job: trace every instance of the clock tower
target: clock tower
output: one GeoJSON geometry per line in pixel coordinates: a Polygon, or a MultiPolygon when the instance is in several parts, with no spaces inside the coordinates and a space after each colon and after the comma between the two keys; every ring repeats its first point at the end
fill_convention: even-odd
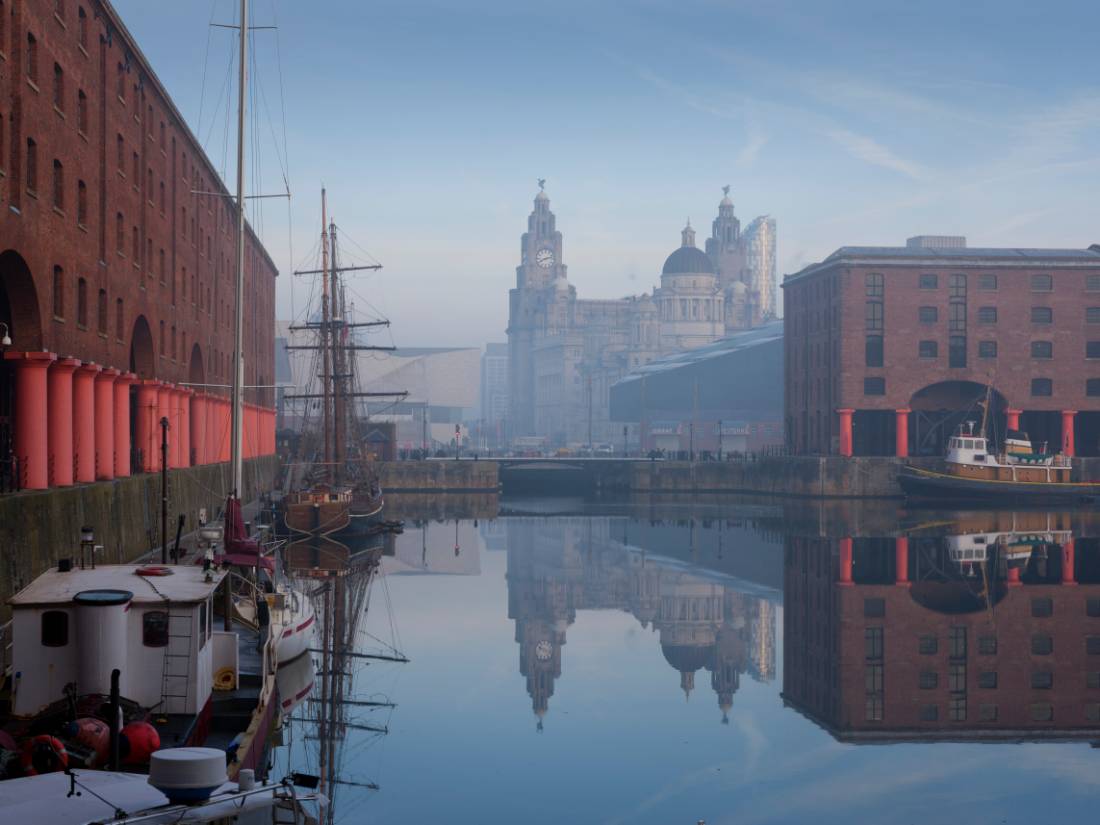
{"type": "Polygon", "coordinates": [[[527,230],[521,237],[520,263],[516,270],[516,287],[510,291],[508,336],[509,348],[509,434],[511,438],[535,434],[535,394],[533,350],[538,339],[549,332],[553,334],[561,324],[568,322],[568,302],[573,296],[562,254],[562,235],[556,228],[556,219],[544,189],[545,180],[540,180],[533,210],[529,215],[527,230]]]}

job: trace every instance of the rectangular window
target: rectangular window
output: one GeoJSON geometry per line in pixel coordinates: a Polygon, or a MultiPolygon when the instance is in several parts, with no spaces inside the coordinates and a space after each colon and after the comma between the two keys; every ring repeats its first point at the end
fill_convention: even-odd
{"type": "Polygon", "coordinates": [[[101,288],[98,292],[97,313],[97,330],[100,334],[105,336],[107,334],[108,314],[107,291],[101,288]]]}
{"type": "Polygon", "coordinates": [[[1034,324],[1052,324],[1052,309],[1049,307],[1031,307],[1031,322],[1034,324]]]}
{"type": "Polygon", "coordinates": [[[87,223],[87,188],[84,181],[78,181],[77,190],[77,221],[78,225],[85,226],[87,223]]]}
{"type": "Polygon", "coordinates": [[[1100,655],[1100,636],[1090,636],[1086,638],[1086,653],[1089,655],[1100,655]]]}
{"type": "Polygon", "coordinates": [[[933,340],[923,340],[919,342],[918,349],[919,357],[922,358],[933,359],[938,357],[938,342],[933,340]]]}
{"type": "Polygon", "coordinates": [[[1031,380],[1031,395],[1034,397],[1049,397],[1053,395],[1052,386],[1052,379],[1046,378],[1036,378],[1031,380]]]}
{"type": "Polygon", "coordinates": [[[1044,618],[1052,616],[1053,610],[1053,606],[1052,599],[1048,597],[1040,597],[1031,599],[1031,616],[1037,618],[1044,618]]]}
{"type": "Polygon", "coordinates": [[[938,649],[938,644],[936,636],[924,635],[918,639],[918,652],[923,655],[932,655],[937,653],[938,649]]]}
{"type": "Polygon", "coordinates": [[[53,267],[53,315],[57,318],[64,318],[64,296],[65,284],[63,267],[58,266],[53,267]]]}
{"type": "Polygon", "coordinates": [[[967,654],[967,628],[960,626],[950,627],[949,636],[949,656],[952,658],[965,658],[967,654]]]}
{"type": "Polygon", "coordinates": [[[864,601],[864,617],[869,618],[882,618],[885,614],[885,600],[881,598],[866,598],[864,601]]]}
{"type": "Polygon", "coordinates": [[[865,690],[867,694],[881,694],[883,691],[883,664],[868,664],[865,668],[865,690]]]}
{"type": "Polygon", "coordinates": [[[919,288],[923,290],[933,290],[938,288],[938,274],[921,274],[919,277],[919,288]]]}
{"type": "Polygon", "coordinates": [[[1035,721],[1053,721],[1053,706],[1049,703],[1035,703],[1031,705],[1031,718],[1035,721]]]}
{"type": "Polygon", "coordinates": [[[995,704],[982,704],[980,707],[980,721],[987,722],[993,722],[998,720],[998,706],[995,704]]]}
{"type": "Polygon", "coordinates": [[[982,324],[997,324],[997,306],[984,306],[979,308],[977,318],[978,322],[982,324]]]}
{"type": "Polygon", "coordinates": [[[967,329],[966,304],[961,302],[953,301],[949,305],[949,331],[956,332],[963,332],[967,329]]]}
{"type": "Polygon", "coordinates": [[[1035,292],[1047,292],[1052,291],[1053,287],[1052,276],[1048,274],[1033,274],[1030,279],[1031,285],[1031,290],[1035,292]]]}
{"type": "Polygon", "coordinates": [[[949,280],[949,297],[953,299],[965,299],[967,295],[967,279],[965,274],[952,274],[949,280]]]}
{"type": "Polygon", "coordinates": [[[60,161],[56,159],[53,162],[53,207],[59,210],[64,210],[64,180],[63,167],[60,161]]]}
{"type": "Polygon", "coordinates": [[[881,301],[867,301],[865,308],[865,328],[869,331],[881,331],[883,328],[883,305],[881,301]]]}
{"type": "Polygon", "coordinates": [[[1052,636],[1045,634],[1034,634],[1031,639],[1031,651],[1033,655],[1048,655],[1052,653],[1053,647],[1052,636]]]}
{"type": "Polygon", "coordinates": [[[884,362],[884,354],[883,337],[880,335],[867,335],[865,343],[865,365],[868,367],[882,367],[884,362]]]}
{"type": "Polygon", "coordinates": [[[1100,292],[1100,274],[1088,274],[1086,277],[1086,290],[1092,292],[1100,292]]]}
{"type": "Polygon", "coordinates": [[[1090,397],[1100,397],[1100,379],[1093,378],[1093,379],[1086,379],[1086,395],[1090,397]]]}
{"type": "Polygon", "coordinates": [[[871,396],[878,396],[885,395],[885,378],[881,377],[866,377],[864,380],[864,395],[871,396]]]}
{"type": "Polygon", "coordinates": [[[981,636],[978,640],[978,651],[980,655],[995,655],[997,652],[997,638],[994,636],[981,636]]]}
{"type": "Polygon", "coordinates": [[[938,720],[938,706],[934,704],[929,704],[921,707],[918,712],[919,720],[923,722],[933,722],[938,720]]]}
{"type": "Polygon", "coordinates": [[[37,68],[38,62],[38,58],[37,41],[33,34],[28,32],[27,37],[26,68],[26,73],[28,78],[32,83],[37,84],[38,76],[37,68]]]}
{"type": "Polygon", "coordinates": [[[59,111],[64,112],[64,73],[60,65],[55,62],[54,69],[53,100],[53,104],[59,111]]]}
{"type": "Polygon", "coordinates": [[[933,306],[924,306],[919,307],[918,316],[920,323],[936,323],[938,320],[938,308],[933,306]]]}
{"type": "Polygon", "coordinates": [[[69,618],[68,613],[58,610],[49,610],[42,613],[41,618],[41,645],[45,647],[63,647],[68,644],[69,632],[69,618]]]}
{"type": "Polygon", "coordinates": [[[1088,671],[1086,674],[1086,688],[1091,689],[1100,689],[1100,671],[1088,671]]]}
{"type": "Polygon", "coordinates": [[[919,689],[926,690],[936,689],[938,686],[938,674],[934,671],[921,671],[919,675],[919,689]]]}
{"type": "Polygon", "coordinates": [[[124,339],[125,324],[124,323],[124,303],[122,298],[118,298],[116,301],[116,338],[120,341],[124,339]]]}
{"type": "Polygon", "coordinates": [[[978,680],[978,687],[982,689],[997,689],[997,671],[985,671],[979,673],[978,680]]]}
{"type": "Polygon", "coordinates": [[[26,142],[26,188],[32,193],[37,192],[37,147],[36,142],[29,137],[26,142]]]}
{"type": "Polygon", "coordinates": [[[143,645],[149,647],[166,647],[169,642],[169,620],[168,613],[163,611],[146,611],[143,616],[143,645]]]}
{"type": "Polygon", "coordinates": [[[952,692],[965,692],[967,687],[966,682],[966,663],[953,663],[949,665],[948,674],[948,689],[952,692]]]}
{"type": "Polygon", "coordinates": [[[1095,359],[1100,359],[1100,340],[1091,340],[1086,342],[1086,358],[1095,359]]]}
{"type": "Polygon", "coordinates": [[[978,358],[997,358],[997,341],[986,341],[978,341],[978,358]]]}
{"type": "Polygon", "coordinates": [[[1086,308],[1086,323],[1091,324],[1100,324],[1100,307],[1090,307],[1092,306],[1086,308]]]}
{"type": "Polygon", "coordinates": [[[949,721],[966,721],[966,709],[967,701],[965,696],[957,696],[951,698],[949,702],[949,721]]]}
{"type": "Polygon", "coordinates": [[[1049,671],[1036,671],[1031,674],[1031,689],[1051,689],[1053,685],[1053,674],[1049,671]]]}
{"type": "Polygon", "coordinates": [[[965,368],[967,365],[967,340],[966,336],[952,335],[949,339],[949,367],[954,368],[965,368]]]}
{"type": "Polygon", "coordinates": [[[979,289],[983,291],[996,291],[998,288],[998,276],[995,274],[982,274],[978,276],[979,278],[979,289]]]}
{"type": "Polygon", "coordinates": [[[879,627],[865,628],[865,657],[870,660],[875,660],[882,659],[883,655],[883,628],[879,627]]]}
{"type": "Polygon", "coordinates": [[[1052,354],[1053,346],[1051,341],[1031,341],[1031,357],[1037,359],[1048,359],[1052,358],[1052,354]]]}
{"type": "Polygon", "coordinates": [[[80,133],[87,134],[88,130],[88,109],[87,98],[83,90],[78,90],[77,128],[80,133]]]}
{"type": "Polygon", "coordinates": [[[1100,617],[1100,598],[1090,597],[1086,599],[1086,616],[1093,618],[1100,617]]]}
{"type": "Polygon", "coordinates": [[[880,694],[875,696],[867,696],[865,704],[865,721],[882,721],[883,717],[883,698],[880,694]]]}

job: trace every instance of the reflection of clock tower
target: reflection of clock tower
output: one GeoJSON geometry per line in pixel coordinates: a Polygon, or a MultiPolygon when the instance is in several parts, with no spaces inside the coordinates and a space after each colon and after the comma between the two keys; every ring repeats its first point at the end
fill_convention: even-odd
{"type": "Polygon", "coordinates": [[[534,208],[528,219],[528,227],[521,240],[521,261],[516,271],[516,288],[510,290],[510,307],[508,333],[509,347],[510,408],[509,423],[512,437],[535,434],[535,399],[533,349],[537,336],[568,322],[565,306],[570,295],[566,267],[562,261],[562,234],[555,228],[556,219],[549,207],[549,199],[542,188],[544,181],[539,180],[540,190],[534,200],[534,208]]]}
{"type": "Polygon", "coordinates": [[[554,691],[554,682],[561,674],[561,647],[565,640],[565,632],[560,632],[550,623],[537,620],[517,621],[517,639],[520,643],[520,672],[526,679],[527,690],[532,700],[532,708],[539,721],[537,729],[542,730],[542,720],[548,710],[549,700],[554,691]]]}

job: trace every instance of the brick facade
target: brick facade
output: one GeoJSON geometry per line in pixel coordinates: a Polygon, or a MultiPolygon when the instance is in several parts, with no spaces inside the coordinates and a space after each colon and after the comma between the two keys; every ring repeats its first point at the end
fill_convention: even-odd
{"type": "MultiPolygon", "coordinates": [[[[114,10],[98,0],[0,0],[0,234],[3,238],[0,266],[0,319],[10,324],[14,350],[48,350],[138,373],[139,378],[226,384],[231,383],[236,210],[217,174],[114,10]]],[[[275,266],[251,230],[246,245],[245,294],[245,384],[272,383],[275,266]]],[[[250,399],[270,407],[270,392],[253,393],[250,399]]]]}
{"type": "Polygon", "coordinates": [[[1030,430],[1033,439],[1066,446],[1062,412],[1070,412],[1079,454],[1100,455],[1100,247],[1074,250],[877,248],[845,248],[785,280],[785,422],[788,445],[798,453],[844,453],[845,416],[855,421],[854,454],[894,454],[899,416],[907,419],[909,450],[935,452],[942,439],[922,439],[920,425],[931,426],[927,420],[915,421],[910,411],[948,409],[960,413],[992,383],[997,430],[1003,434],[1007,410],[1021,410],[1021,426],[1030,430]]]}

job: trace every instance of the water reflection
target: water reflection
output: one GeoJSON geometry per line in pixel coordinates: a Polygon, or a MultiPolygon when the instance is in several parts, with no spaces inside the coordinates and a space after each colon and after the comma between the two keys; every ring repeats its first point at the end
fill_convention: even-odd
{"type": "Polygon", "coordinates": [[[776,611],[773,599],[738,589],[736,580],[722,573],[688,567],[672,558],[652,554],[644,548],[657,530],[635,524],[633,534],[641,546],[629,543],[627,524],[611,520],[563,518],[552,520],[520,519],[506,521],[508,617],[515,622],[515,640],[520,646],[519,666],[541,731],[556,681],[562,674],[562,648],[579,610],[616,610],[630,613],[640,624],[658,634],[660,650],[669,666],[679,673],[679,684],[686,698],[696,689],[696,673],[709,672],[709,682],[725,723],[743,672],[762,682],[775,678],[776,611]]]}
{"type": "Polygon", "coordinates": [[[1100,730],[1100,576],[1095,539],[1073,534],[1070,513],[985,513],[913,530],[893,537],[785,538],[784,701],[845,741],[1094,739],[1100,730]]]}

